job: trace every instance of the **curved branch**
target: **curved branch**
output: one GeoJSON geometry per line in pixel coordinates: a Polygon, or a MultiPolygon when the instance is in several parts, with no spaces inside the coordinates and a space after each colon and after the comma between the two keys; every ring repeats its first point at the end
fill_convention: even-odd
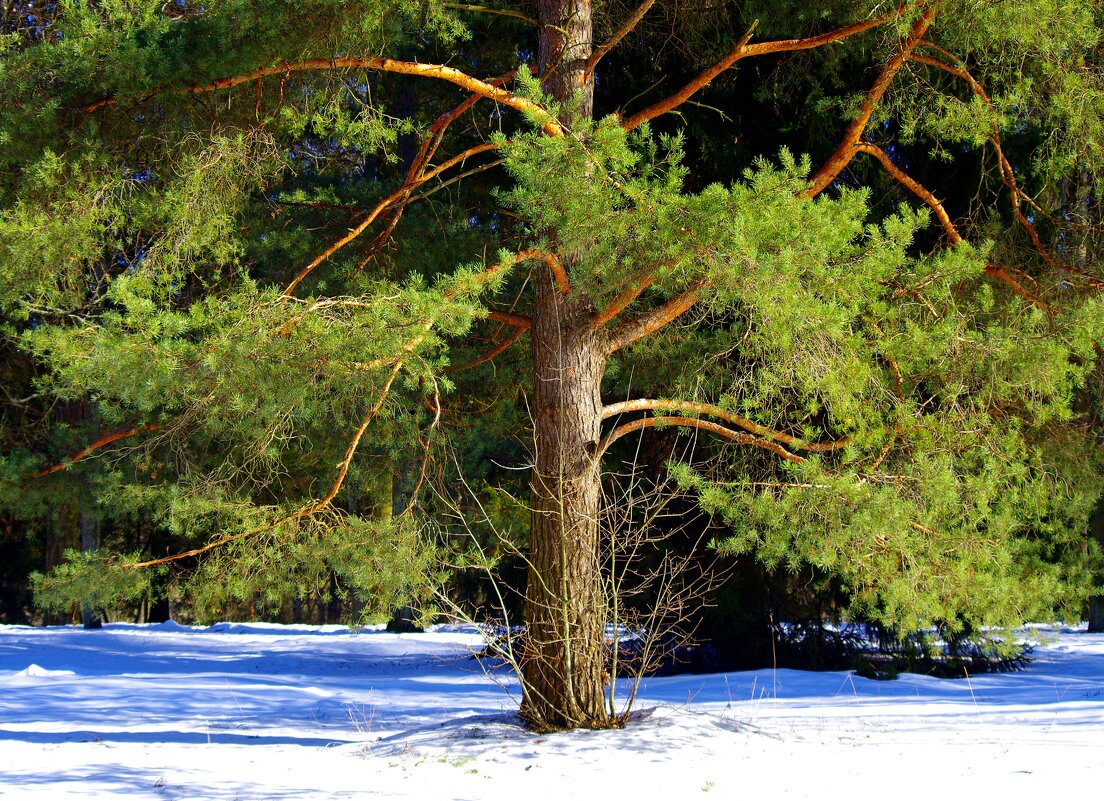
{"type": "Polygon", "coordinates": [[[517,253],[518,261],[529,260],[540,260],[545,262],[552,272],[555,279],[558,291],[562,294],[570,292],[570,283],[566,270],[556,254],[535,249],[528,249],[517,253]]]}
{"type": "Polygon", "coordinates": [[[760,425],[721,407],[710,404],[686,401],[659,399],[639,399],[611,404],[603,407],[601,415],[603,420],[626,412],[649,411],[687,411],[719,418],[762,438],[783,443],[791,448],[813,452],[826,452],[841,449],[851,443],[849,438],[827,442],[811,443],[790,435],[760,425]]]}
{"type": "Polygon", "coordinates": [[[812,179],[804,196],[813,198],[830,185],[856,154],[862,135],[874,112],[875,108],[888,89],[893,79],[922,39],[936,17],[937,11],[934,7],[925,10],[913,25],[907,38],[898,51],[888,62],[863,100],[858,116],[850,123],[839,146],[833,154],[812,179]]]}
{"type": "Polygon", "coordinates": [[[953,244],[957,244],[962,241],[962,237],[940,201],[925,187],[919,183],[893,163],[889,156],[881,147],[868,143],[861,142],[855,145],[856,152],[862,152],[873,156],[879,161],[889,174],[923,201],[934,213],[953,244]]]}
{"type": "Polygon", "coordinates": [[[654,4],[656,0],[646,0],[636,10],[622,27],[604,44],[594,51],[586,61],[581,79],[582,84],[586,82],[593,73],[597,65],[626,35],[632,31],[654,4]]]}
{"type": "Polygon", "coordinates": [[[462,372],[474,368],[492,360],[517,342],[527,331],[528,327],[517,327],[514,332],[502,342],[495,346],[478,358],[468,363],[461,366],[449,366],[444,372],[448,373],[457,372],[462,372]]]}
{"type": "Polygon", "coordinates": [[[118,440],[161,429],[162,424],[148,424],[112,432],[102,436],[62,462],[29,475],[28,478],[41,478],[60,471],[83,459],[92,453],[118,440]]]}
{"type": "Polygon", "coordinates": [[[687,311],[700,299],[704,281],[699,280],[683,293],[672,298],[659,307],[640,317],[622,324],[613,331],[608,352],[612,353],[662,328],[687,311]]]}
{"type": "Polygon", "coordinates": [[[697,92],[710,84],[712,80],[743,58],[747,57],[812,49],[840,41],[884,24],[900,15],[907,6],[903,5],[893,12],[871,19],[849,25],[821,35],[799,39],[791,39],[757,43],[753,45],[748,44],[756,26],[757,21],[722,59],[706,69],[676,93],[627,118],[622,125],[627,129],[631,130],[679,106],[697,92]]]}
{"type": "Polygon", "coordinates": [[[613,430],[603,438],[597,452],[599,457],[618,439],[635,431],[658,426],[674,426],[685,427],[708,431],[741,444],[749,445],[771,451],[787,461],[797,464],[805,463],[807,459],[791,452],[776,442],[759,438],[724,427],[719,424],[697,418],[683,417],[645,417],[623,425],[613,430]]]}
{"type": "MultiPolygon", "coordinates": [[[[990,135],[990,139],[998,158],[1002,181],[1009,190],[1014,215],[1023,228],[1027,231],[1035,249],[1046,262],[1062,270],[1067,270],[1082,276],[1093,286],[1104,286],[1104,281],[1076,267],[1055,257],[1043,244],[1034,225],[1021,210],[1020,200],[1025,199],[1038,209],[1038,204],[1026,193],[1019,188],[1014,169],[1004,153],[998,125],[994,121],[990,135]]],[[[964,81],[969,85],[972,92],[992,110],[995,106],[981,84],[968,70],[925,55],[915,53],[910,56],[910,60],[940,69],[964,81]]],[[[949,57],[958,60],[956,56],[946,49],[925,40],[921,44],[949,57]]]]}
{"type": "MultiPolygon", "coordinates": [[[[285,75],[296,72],[348,69],[363,69],[432,78],[445,81],[524,113],[537,116],[547,134],[560,137],[564,130],[552,114],[534,102],[449,66],[400,61],[381,57],[362,57],[340,56],[331,58],[311,58],[296,62],[287,62],[220,79],[207,84],[172,88],[161,88],[137,97],[124,99],[128,102],[140,102],[151,98],[162,92],[171,92],[194,95],[226,89],[267,77],[285,75]]],[[[119,97],[107,97],[84,106],[81,110],[87,114],[124,102],[119,97]]]]}

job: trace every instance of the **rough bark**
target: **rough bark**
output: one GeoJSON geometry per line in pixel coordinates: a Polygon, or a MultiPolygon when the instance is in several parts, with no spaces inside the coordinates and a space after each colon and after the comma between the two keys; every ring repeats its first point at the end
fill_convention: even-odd
{"type": "Polygon", "coordinates": [[[600,474],[596,453],[600,436],[602,403],[599,390],[608,348],[604,335],[588,324],[592,310],[558,292],[549,271],[541,268],[532,336],[534,369],[533,408],[535,464],[531,481],[530,571],[527,584],[523,716],[535,729],[553,729],[609,725],[609,715],[604,704],[604,628],[606,613],[598,558],[600,474]]]}
{"type": "Polygon", "coordinates": [[[587,62],[593,52],[592,9],[590,0],[539,0],[539,43],[538,68],[544,91],[561,104],[570,107],[559,116],[561,122],[570,126],[571,119],[591,118],[593,107],[593,75],[587,71],[587,62]],[[576,91],[581,89],[578,106],[570,106],[576,91]]]}

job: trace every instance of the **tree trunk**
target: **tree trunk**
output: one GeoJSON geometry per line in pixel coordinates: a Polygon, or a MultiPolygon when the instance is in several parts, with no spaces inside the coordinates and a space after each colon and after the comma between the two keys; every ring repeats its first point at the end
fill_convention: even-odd
{"type": "MultiPolygon", "coordinates": [[[[1088,621],[1088,632],[1093,633],[1104,633],[1104,589],[1098,585],[1095,594],[1089,598],[1088,621]]],[[[1090,520],[1089,530],[1091,537],[1095,538],[1100,548],[1104,551],[1104,500],[1102,498],[1090,520]]],[[[1100,575],[1096,578],[1100,580],[1100,575]]]]}
{"type": "Polygon", "coordinates": [[[600,434],[601,410],[600,384],[608,351],[601,335],[588,329],[582,304],[567,301],[557,291],[547,270],[542,270],[537,282],[537,309],[531,334],[534,366],[533,410],[535,463],[531,483],[530,567],[527,586],[523,716],[532,727],[545,730],[608,725],[609,716],[604,703],[604,628],[606,613],[598,556],[600,473],[595,455],[600,434]]]}
{"type": "MultiPolygon", "coordinates": [[[[90,553],[99,549],[101,544],[101,515],[88,510],[82,510],[80,514],[80,547],[81,553],[90,553]]],[[[84,629],[101,629],[101,621],[97,610],[93,608],[91,604],[85,603],[82,607],[82,621],[84,629]]]]}
{"type": "MultiPolygon", "coordinates": [[[[533,363],[534,467],[531,482],[530,561],[526,595],[526,629],[521,716],[535,729],[549,730],[610,725],[610,716],[604,702],[604,630],[606,611],[598,559],[600,472],[595,455],[600,435],[602,405],[600,391],[608,350],[603,334],[591,330],[588,319],[594,308],[586,300],[560,294],[548,268],[538,267],[531,334],[533,363]]],[[[560,120],[567,126],[592,115],[593,79],[585,74],[585,62],[592,52],[591,0],[539,0],[540,40],[538,64],[544,90],[561,104],[560,120]]],[[[560,254],[566,267],[570,267],[571,254],[560,254]]]]}

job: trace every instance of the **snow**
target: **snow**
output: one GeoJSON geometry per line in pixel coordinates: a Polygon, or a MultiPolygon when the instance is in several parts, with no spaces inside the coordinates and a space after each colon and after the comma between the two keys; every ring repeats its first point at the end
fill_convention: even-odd
{"type": "Polygon", "coordinates": [[[679,799],[709,796],[832,799],[874,794],[897,799],[990,797],[1005,800],[1099,790],[1104,773],[1104,636],[1087,634],[1083,628],[1031,629],[1025,634],[1039,641],[1032,664],[1023,672],[947,680],[906,674],[894,681],[871,681],[847,672],[759,671],[646,679],[641,687],[636,714],[625,730],[535,735],[522,728],[515,717],[517,686],[507,672],[484,673],[469,652],[483,641],[476,629],[443,626],[422,634],[395,635],[377,629],[226,623],[204,628],[167,623],[158,625],[111,624],[96,632],[70,627],[0,626],[0,799],[231,799],[242,801],[349,799],[679,799]]]}

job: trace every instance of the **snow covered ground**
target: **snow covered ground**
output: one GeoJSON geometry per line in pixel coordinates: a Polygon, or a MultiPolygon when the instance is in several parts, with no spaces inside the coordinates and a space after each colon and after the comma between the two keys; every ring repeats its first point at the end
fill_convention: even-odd
{"type": "Polygon", "coordinates": [[[909,675],[877,683],[845,672],[760,671],[650,679],[642,686],[636,719],[624,730],[535,736],[517,725],[508,676],[486,677],[468,652],[480,639],[468,630],[444,627],[419,636],[323,627],[228,624],[194,629],[170,623],[158,625],[113,624],[103,629],[0,627],[0,798],[7,799],[384,799],[603,799],[768,798],[996,798],[1099,797],[1104,785],[1104,637],[1075,629],[1033,630],[1032,636],[1048,635],[1027,671],[952,681],[909,675]]]}

